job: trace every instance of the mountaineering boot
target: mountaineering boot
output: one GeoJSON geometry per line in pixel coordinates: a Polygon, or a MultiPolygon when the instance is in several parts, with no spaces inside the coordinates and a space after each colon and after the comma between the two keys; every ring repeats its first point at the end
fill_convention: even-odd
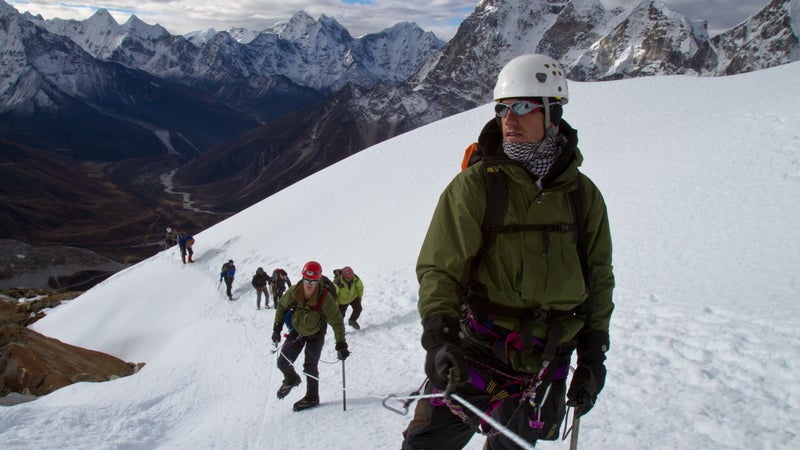
{"type": "Polygon", "coordinates": [[[185,264],[186,263],[186,259],[185,255],[181,255],[182,262],[185,264]]]}
{"type": "Polygon", "coordinates": [[[312,398],[307,396],[296,402],[293,406],[293,411],[300,411],[314,407],[319,405],[319,398],[312,398]]]}
{"type": "Polygon", "coordinates": [[[189,255],[188,257],[188,261],[189,263],[193,263],[192,256],[193,255],[189,255]]]}
{"type": "Polygon", "coordinates": [[[307,392],[305,396],[300,400],[293,405],[293,411],[299,411],[314,407],[319,405],[319,399],[318,388],[319,384],[318,380],[313,378],[307,377],[307,392]]]}
{"type": "Polygon", "coordinates": [[[282,399],[286,397],[291,391],[294,387],[298,386],[301,382],[301,378],[297,374],[293,374],[293,376],[286,376],[282,384],[277,392],[277,398],[282,399]]]}
{"type": "Polygon", "coordinates": [[[356,320],[352,319],[351,318],[348,322],[348,324],[352,327],[357,330],[360,330],[360,326],[356,320]]]}

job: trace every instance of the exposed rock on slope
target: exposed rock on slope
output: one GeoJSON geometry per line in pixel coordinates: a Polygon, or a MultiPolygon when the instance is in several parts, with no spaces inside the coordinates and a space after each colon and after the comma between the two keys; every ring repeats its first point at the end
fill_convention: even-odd
{"type": "MultiPolygon", "coordinates": [[[[35,396],[45,395],[65,386],[79,382],[95,382],[106,381],[133,374],[142,367],[143,363],[138,364],[128,363],[108,354],[78,347],[47,337],[27,328],[25,325],[42,316],[41,309],[58,305],[61,297],[47,297],[48,291],[29,291],[10,290],[0,295],[0,397],[0,405],[30,400],[35,396]],[[32,301],[18,302],[16,298],[19,294],[32,295],[37,299],[32,301]]],[[[79,293],[61,294],[70,298],[79,293]]]]}

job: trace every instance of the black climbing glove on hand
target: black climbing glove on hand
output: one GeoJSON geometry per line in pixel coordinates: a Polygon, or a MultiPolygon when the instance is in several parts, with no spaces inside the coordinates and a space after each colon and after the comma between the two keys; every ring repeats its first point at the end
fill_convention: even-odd
{"type": "Polygon", "coordinates": [[[343,361],[351,354],[348,350],[348,346],[346,342],[338,342],[335,346],[336,352],[337,350],[337,355],[338,359],[343,361]]]}
{"type": "Polygon", "coordinates": [[[439,390],[446,390],[448,386],[450,371],[454,370],[455,383],[469,381],[466,361],[459,345],[459,327],[457,319],[440,314],[435,314],[422,320],[423,326],[422,345],[426,352],[425,371],[433,386],[439,390]]]}
{"type": "Polygon", "coordinates": [[[276,323],[273,328],[272,341],[274,344],[278,344],[281,340],[281,332],[283,327],[283,323],[276,323]]]}
{"type": "Polygon", "coordinates": [[[567,395],[567,405],[575,408],[575,415],[581,416],[589,412],[595,404],[598,395],[604,386],[606,376],[605,359],[605,353],[609,347],[609,336],[607,331],[591,330],[580,335],[577,350],[577,367],[573,375],[567,395]]]}

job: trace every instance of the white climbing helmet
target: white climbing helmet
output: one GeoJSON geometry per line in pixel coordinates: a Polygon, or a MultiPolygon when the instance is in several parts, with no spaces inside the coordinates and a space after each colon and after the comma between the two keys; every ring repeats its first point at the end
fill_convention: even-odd
{"type": "Polygon", "coordinates": [[[494,97],[495,101],[507,98],[516,98],[535,97],[554,98],[560,101],[562,105],[568,103],[568,90],[566,77],[559,63],[549,56],[538,54],[525,54],[517,57],[508,62],[500,71],[494,90],[494,97]]]}

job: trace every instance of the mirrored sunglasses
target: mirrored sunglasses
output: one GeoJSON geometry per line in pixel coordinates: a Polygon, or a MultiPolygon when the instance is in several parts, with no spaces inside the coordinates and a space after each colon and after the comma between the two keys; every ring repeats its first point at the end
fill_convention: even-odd
{"type": "Polygon", "coordinates": [[[317,280],[311,280],[303,278],[303,283],[310,285],[316,285],[320,282],[317,280]]]}
{"type": "Polygon", "coordinates": [[[321,274],[320,273],[320,272],[313,271],[309,270],[303,271],[303,273],[304,276],[313,277],[321,274]]]}
{"type": "Polygon", "coordinates": [[[513,111],[517,116],[522,116],[530,113],[538,109],[543,109],[543,105],[530,101],[525,100],[521,101],[518,101],[511,104],[497,103],[495,106],[495,112],[498,117],[505,118],[508,114],[509,111],[513,111]]]}

